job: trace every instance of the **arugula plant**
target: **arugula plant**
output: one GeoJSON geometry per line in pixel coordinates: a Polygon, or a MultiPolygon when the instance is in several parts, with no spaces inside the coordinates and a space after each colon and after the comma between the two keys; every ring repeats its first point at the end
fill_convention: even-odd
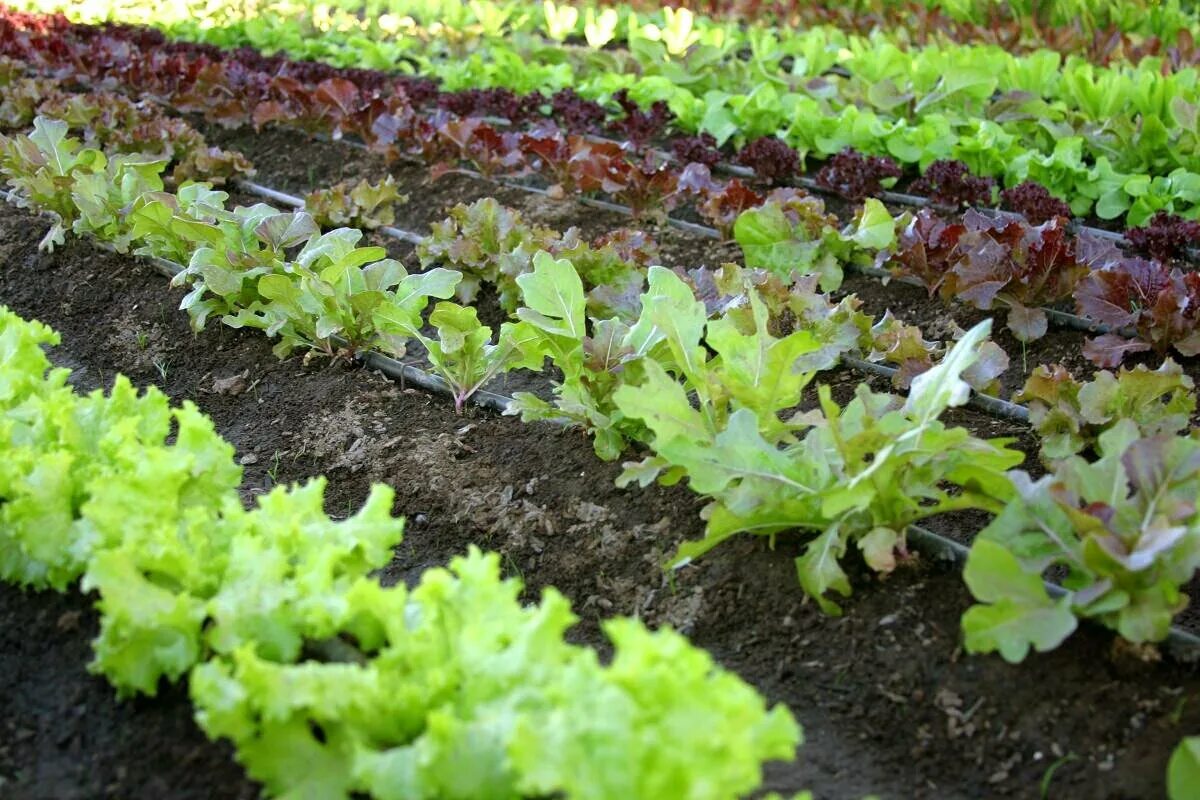
{"type": "Polygon", "coordinates": [[[858,547],[868,564],[878,571],[890,571],[905,548],[905,530],[911,524],[938,513],[969,508],[998,511],[1012,494],[1005,471],[1021,461],[1021,453],[1005,448],[1006,440],[978,440],[962,428],[948,428],[937,419],[944,410],[965,403],[971,390],[961,376],[977,358],[978,349],[991,326],[986,320],[967,333],[936,367],[915,377],[905,403],[860,386],[855,399],[843,410],[833,403],[828,387],[819,387],[820,412],[797,420],[812,426],[801,441],[781,441],[770,434],[779,424],[752,407],[738,407],[721,420],[692,405],[683,385],[666,378],[662,370],[647,370],[654,380],[617,391],[616,403],[627,415],[641,419],[651,432],[650,445],[655,454],[641,463],[627,463],[619,484],[677,481],[686,476],[693,490],[710,498],[704,539],[682,545],[670,564],[681,567],[739,532],[773,536],[793,529],[814,535],[796,562],[800,584],[829,614],[841,611],[828,592],[850,595],[850,583],[839,563],[850,543],[858,547]]]}
{"type": "Polygon", "coordinates": [[[1026,403],[1030,411],[1030,420],[1040,436],[1042,460],[1048,464],[1094,447],[1100,435],[1124,419],[1134,421],[1142,437],[1177,433],[1186,428],[1196,408],[1194,384],[1178,364],[1168,358],[1156,371],[1140,364],[1131,370],[1123,367],[1115,375],[1109,371],[1098,371],[1090,381],[1077,381],[1061,364],[1050,367],[1043,365],[1035,369],[1014,401],[1026,403]]]}
{"type": "Polygon", "coordinates": [[[260,276],[255,289],[262,299],[225,316],[223,322],[233,327],[253,327],[281,339],[272,350],[282,359],[298,346],[317,349],[331,356],[335,354],[335,336],[351,355],[382,338],[393,352],[401,352],[403,338],[419,324],[420,314],[430,297],[450,297],[459,279],[458,273],[440,268],[409,276],[400,263],[387,257],[383,247],[356,247],[363,234],[357,229],[342,228],[313,236],[283,270],[260,276]]]}
{"type": "Polygon", "coordinates": [[[541,346],[541,337],[525,323],[503,323],[497,342],[493,342],[491,328],[479,322],[476,308],[449,302],[439,302],[429,316],[428,322],[437,332],[436,338],[425,335],[420,329],[420,316],[415,316],[400,328],[425,347],[431,366],[451,387],[456,413],[462,413],[465,402],[486,383],[498,375],[519,368],[541,370],[546,355],[541,346]]]}
{"type": "Polygon", "coordinates": [[[136,199],[130,216],[131,236],[142,243],[136,253],[167,258],[186,267],[172,279],[172,285],[192,287],[179,306],[188,313],[193,330],[201,330],[212,316],[231,316],[263,299],[257,288],[262,277],[286,272],[287,253],[319,233],[313,217],[303,212],[280,213],[264,203],[225,211],[226,193],[215,191],[207,184],[184,184],[176,194],[150,193],[136,199]]]}
{"type": "Polygon", "coordinates": [[[1017,495],[974,540],[965,573],[967,584],[979,604],[971,607],[961,619],[968,651],[997,652],[1010,663],[1022,661],[1032,647],[1040,652],[1055,648],[1076,629],[1078,618],[1094,619],[1132,642],[1159,642],[1167,635],[1172,618],[1188,604],[1181,590],[1200,566],[1200,512],[1195,501],[1200,488],[1200,440],[1166,434],[1142,437],[1134,420],[1121,420],[1097,437],[1098,459],[1090,462],[1076,455],[1056,462],[1054,472],[1036,481],[1020,470],[1011,474],[1017,495]],[[1063,597],[1051,597],[1042,582],[1042,575],[1050,568],[1065,569],[1063,597]]]}
{"type": "Polygon", "coordinates": [[[160,191],[163,187],[161,174],[167,163],[164,159],[137,155],[119,155],[107,160],[102,171],[75,173],[71,195],[78,215],[71,227],[76,234],[92,234],[104,241],[108,241],[120,252],[127,252],[133,238],[128,219],[129,208],[146,193],[160,191]]]}
{"type": "MultiPolygon", "coordinates": [[[[647,427],[615,401],[624,386],[649,381],[656,385],[683,381],[697,396],[703,413],[716,426],[736,407],[753,408],[773,435],[784,437],[791,428],[775,414],[795,405],[815,370],[837,360],[835,338],[822,339],[810,331],[796,331],[780,339],[771,334],[769,309],[749,282],[731,288],[751,311],[709,321],[709,309],[685,280],[664,267],[651,267],[636,319],[588,319],[580,277],[570,262],[539,253],[533,272],[518,279],[525,294],[525,306],[518,310],[519,318],[541,334],[544,351],[564,374],[551,403],[526,393],[518,393],[508,413],[519,414],[525,419],[558,419],[583,426],[593,437],[597,454],[608,461],[617,458],[629,440],[646,440],[647,427]],[[708,358],[706,343],[719,357],[708,358]]],[[[836,323],[823,331],[834,337],[841,331],[836,323]]]]}
{"type": "MultiPolygon", "coordinates": [[[[593,436],[596,454],[607,461],[617,458],[629,439],[638,437],[639,427],[627,422],[612,403],[612,392],[656,350],[663,336],[648,319],[644,296],[642,316],[633,325],[614,318],[594,322],[589,336],[583,283],[573,264],[568,259],[556,259],[545,251],[534,256],[532,271],[517,278],[524,302],[517,312],[521,325],[538,337],[534,344],[564,375],[554,389],[554,401],[548,402],[528,392],[517,392],[505,414],[520,415],[523,421],[554,419],[581,426],[593,436]]],[[[651,268],[651,293],[658,291],[666,270],[651,268]]]]}

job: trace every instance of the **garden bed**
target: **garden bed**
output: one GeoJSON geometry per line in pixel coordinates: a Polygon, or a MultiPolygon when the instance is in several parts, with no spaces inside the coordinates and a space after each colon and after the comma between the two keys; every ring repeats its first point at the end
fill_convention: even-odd
{"type": "MultiPolygon", "coordinates": [[[[48,256],[36,250],[47,223],[11,208],[0,223],[0,302],[63,333],[55,362],[74,368],[79,389],[108,385],[116,371],[201,406],[244,460],[249,491],[322,473],[329,476],[328,509],[340,516],[361,503],[371,481],[386,481],[397,489],[397,510],[410,518],[406,537],[385,577],[404,580],[476,543],[503,553],[506,572],[522,576],[532,594],[552,584],[572,599],[582,619],[574,638],[600,645],[597,621],[623,612],[678,628],[774,701],[786,702],[804,727],[807,741],[793,764],[770,766],[767,789],[813,789],[819,797],[925,797],[1030,796],[1047,780],[1051,796],[1127,798],[1161,797],[1166,759],[1180,737],[1200,724],[1200,706],[1184,700],[1200,690],[1196,669],[1171,662],[1147,663],[1113,647],[1111,634],[1085,628],[1052,654],[1031,656],[1023,666],[962,654],[958,620],[971,598],[951,566],[914,560],[883,581],[858,568],[843,617],[826,616],[795,586],[794,541],[735,540],[667,579],[659,567],[678,540],[700,535],[699,500],[684,487],[620,491],[612,484],[620,466],[598,461],[583,435],[474,410],[457,417],[448,403],[345,365],[298,358],[277,362],[265,336],[214,326],[194,337],[173,293],[150,268],[74,240],[48,256]]],[[[230,764],[228,747],[203,742],[182,692],[120,704],[102,679],[87,677],[82,664],[95,619],[82,601],[5,590],[5,657],[24,660],[4,670],[3,703],[39,724],[7,731],[0,761],[6,796],[248,796],[254,791],[230,764]]],[[[414,195],[416,209],[433,205],[427,195],[414,195]]],[[[848,390],[859,378],[835,372],[848,390]]]]}

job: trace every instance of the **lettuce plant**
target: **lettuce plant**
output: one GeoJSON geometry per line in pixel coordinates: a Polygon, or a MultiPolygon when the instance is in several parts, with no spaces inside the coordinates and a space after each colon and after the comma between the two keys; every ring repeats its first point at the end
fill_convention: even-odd
{"type": "Polygon", "coordinates": [[[1156,371],[1139,364],[1132,370],[1122,367],[1115,375],[1108,371],[1098,371],[1090,381],[1079,382],[1061,365],[1037,367],[1013,401],[1028,404],[1031,423],[1038,432],[1041,443],[1040,451],[1043,461],[1049,463],[1095,447],[1099,436],[1123,420],[1133,421],[1142,437],[1177,433],[1187,427],[1196,406],[1193,382],[1174,361],[1167,358],[1156,371]]]}
{"type": "Polygon", "coordinates": [[[1020,341],[1033,341],[1046,334],[1048,319],[1041,306],[1050,305],[1070,297],[1088,273],[1088,266],[1077,257],[1075,240],[1069,236],[1061,217],[1035,226],[1013,218],[992,219],[969,209],[958,223],[945,221],[924,208],[911,217],[900,232],[895,252],[890,255],[893,274],[918,278],[932,294],[939,292],[944,299],[959,299],[985,311],[997,306],[1008,308],[1007,326],[1020,341]]]}
{"type": "Polygon", "coordinates": [[[1057,646],[1077,628],[1077,618],[1095,619],[1131,642],[1156,642],[1166,637],[1172,619],[1189,601],[1181,590],[1200,566],[1200,513],[1194,500],[1200,488],[1200,441],[1167,434],[1142,437],[1134,420],[1121,420],[1097,437],[1098,460],[1090,462],[1076,455],[1057,462],[1053,472],[1034,482],[1025,472],[1013,472],[1016,497],[974,541],[966,569],[965,580],[979,604],[966,611],[962,621],[968,651],[999,652],[1008,662],[1022,661],[1031,648],[1044,652],[1057,646]],[[1051,567],[1065,570],[1063,597],[1052,598],[1040,577],[1051,567]]]}
{"type": "Polygon", "coordinates": [[[747,267],[768,269],[785,278],[797,274],[818,274],[822,290],[832,291],[841,286],[844,262],[873,259],[876,251],[887,248],[894,239],[894,222],[879,200],[868,200],[850,225],[844,231],[838,230],[836,217],[825,212],[824,204],[815,198],[790,193],[777,195],[758,207],[743,212],[734,224],[734,238],[742,248],[747,267]]]}
{"type": "Polygon", "coordinates": [[[280,340],[273,350],[282,359],[299,345],[316,349],[332,356],[335,352],[334,336],[340,338],[351,355],[381,339],[394,352],[401,352],[402,338],[419,325],[420,315],[429,297],[451,297],[460,275],[444,268],[409,275],[400,263],[387,257],[383,247],[356,247],[363,233],[355,229],[342,228],[313,236],[283,270],[260,276],[255,290],[262,299],[225,316],[226,325],[257,328],[280,340]]]}
{"type": "Polygon", "coordinates": [[[501,205],[492,198],[484,198],[468,205],[460,204],[451,210],[448,219],[432,225],[430,235],[417,247],[417,254],[423,267],[439,265],[456,270],[464,276],[456,289],[459,302],[468,303],[475,298],[484,283],[496,286],[502,307],[509,311],[515,310],[520,299],[515,279],[529,270],[532,258],[540,250],[546,249],[557,237],[557,233],[547,228],[527,224],[520,213],[501,205]]]}
{"type": "Polygon", "coordinates": [[[701,392],[699,409],[690,404],[684,386],[669,379],[661,369],[648,368],[649,382],[621,387],[614,399],[626,415],[639,417],[650,430],[653,456],[640,463],[627,464],[620,483],[674,482],[686,476],[692,489],[709,498],[704,539],[682,545],[671,563],[680,567],[742,531],[771,536],[797,530],[811,537],[797,564],[800,585],[830,613],[841,612],[828,593],[851,594],[849,581],[839,562],[852,543],[874,569],[885,572],[895,567],[897,555],[905,553],[906,526],[937,513],[968,508],[998,511],[1012,494],[1005,471],[1021,461],[1021,453],[1007,449],[1003,440],[981,441],[961,428],[948,428],[937,419],[948,407],[964,404],[971,390],[960,376],[975,361],[977,349],[991,326],[986,320],[963,337],[938,366],[915,377],[904,405],[860,386],[855,399],[843,410],[833,403],[827,387],[820,387],[821,414],[797,419],[795,425],[812,425],[805,437],[780,445],[778,420],[763,412],[765,398],[756,392],[751,406],[734,405],[730,414],[714,414],[701,392]]]}
{"type": "Polygon", "coordinates": [[[353,227],[371,230],[381,227],[392,225],[395,220],[395,207],[408,202],[408,196],[400,194],[390,173],[382,181],[372,182],[364,179],[354,183],[344,181],[327,188],[314,190],[304,196],[304,208],[313,218],[316,223],[323,227],[353,227]]]}

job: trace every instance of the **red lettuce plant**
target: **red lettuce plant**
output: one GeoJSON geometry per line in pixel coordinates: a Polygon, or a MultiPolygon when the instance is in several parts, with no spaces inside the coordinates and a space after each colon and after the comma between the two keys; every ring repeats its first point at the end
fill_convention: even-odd
{"type": "Polygon", "coordinates": [[[869,157],[851,148],[846,148],[831,159],[817,172],[815,179],[820,186],[839,195],[847,200],[856,201],[879,195],[883,190],[883,181],[898,178],[902,174],[900,166],[890,157],[869,157]]]}
{"type": "Polygon", "coordinates": [[[799,154],[780,139],[770,136],[764,136],[752,141],[740,150],[737,156],[737,163],[752,168],[759,179],[775,185],[795,176],[800,168],[799,154]]]}
{"type": "Polygon", "coordinates": [[[696,136],[676,137],[671,144],[671,151],[675,158],[683,165],[694,163],[702,164],[711,170],[720,162],[721,154],[717,147],[716,139],[706,132],[696,136]]]}
{"type": "Polygon", "coordinates": [[[1160,210],[1145,226],[1128,229],[1125,233],[1126,238],[1135,249],[1155,259],[1167,261],[1185,256],[1188,247],[1200,245],[1200,222],[1185,219],[1160,210]]]}
{"type": "Polygon", "coordinates": [[[664,133],[674,117],[664,101],[655,101],[648,111],[644,111],[629,97],[626,89],[621,89],[612,96],[624,112],[624,116],[610,123],[609,130],[615,135],[623,137],[636,147],[641,147],[664,133]]]}
{"type": "Polygon", "coordinates": [[[1041,224],[1057,217],[1072,218],[1072,213],[1069,205],[1053,195],[1041,184],[1031,180],[1027,180],[1014,187],[1003,190],[1000,195],[1002,204],[1005,208],[1021,214],[1032,224],[1041,224]]]}
{"type": "Polygon", "coordinates": [[[1084,353],[1097,366],[1108,368],[1118,366],[1127,354],[1153,349],[1161,354],[1172,348],[1184,356],[1200,355],[1200,273],[1179,271],[1159,262],[1135,258],[1120,258],[1090,273],[1075,293],[1079,313],[1117,330],[1091,339],[1085,344],[1084,353]],[[1134,337],[1125,337],[1124,332],[1137,333],[1134,337]]]}
{"type": "Polygon", "coordinates": [[[957,207],[962,206],[992,206],[992,193],[995,182],[990,178],[983,178],[971,175],[965,163],[957,160],[939,160],[933,162],[921,177],[911,184],[910,191],[928,196],[936,203],[957,207]]]}
{"type": "Polygon", "coordinates": [[[986,311],[996,305],[1008,308],[1008,326],[1019,340],[1028,341],[1044,336],[1049,321],[1039,306],[1053,304],[1071,296],[1078,282],[1086,275],[1089,268],[1076,257],[1075,244],[1059,218],[1035,227],[1015,219],[994,220],[969,210],[959,222],[947,223],[923,208],[901,232],[893,262],[894,274],[917,277],[932,294],[939,291],[944,299],[958,298],[986,311]]]}

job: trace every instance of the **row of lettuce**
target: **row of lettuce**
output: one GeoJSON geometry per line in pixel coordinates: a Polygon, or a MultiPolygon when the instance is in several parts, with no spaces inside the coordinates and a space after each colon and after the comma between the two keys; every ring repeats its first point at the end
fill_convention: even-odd
{"type": "MultiPolygon", "coordinates": [[[[441,267],[410,275],[378,247],[358,247],[362,232],[343,228],[322,233],[305,212],[281,214],[263,205],[226,211],[225,196],[205,184],[186,183],[167,193],[159,177],[168,160],[131,154],[108,157],[67,137],[67,123],[39,120],[32,136],[3,139],[3,171],[20,191],[39,190],[75,232],[95,235],[123,249],[180,262],[177,282],[192,287],[183,303],[198,326],[217,313],[227,325],[258,327],[279,338],[281,355],[300,345],[336,354],[341,345],[398,353],[417,340],[462,399],[489,376],[517,367],[540,369],[547,360],[561,371],[551,402],[520,394],[511,410],[526,419],[553,419],[586,426],[604,457],[617,458],[629,441],[648,445],[652,455],[627,465],[621,484],[686,481],[708,500],[705,539],[682,545],[671,563],[683,565],[736,534],[805,533],[807,541],[797,564],[800,585],[829,612],[839,612],[834,596],[852,591],[841,562],[852,547],[877,571],[890,571],[904,553],[907,526],[936,514],[973,508],[998,515],[973,543],[965,576],[978,603],[962,619],[968,649],[1020,661],[1032,649],[1053,649],[1089,617],[1138,642],[1162,640],[1188,599],[1181,591],[1200,563],[1200,440],[1179,434],[1195,401],[1176,367],[1101,376],[1085,385],[1045,374],[1046,418],[1064,434],[1046,454],[1050,472],[1038,481],[1017,469],[1022,453],[938,420],[970,393],[963,375],[977,362],[990,322],[969,331],[935,367],[914,377],[906,401],[862,387],[843,409],[819,386],[819,409],[794,412],[814,375],[854,347],[862,331],[851,300],[836,305],[814,291],[815,275],[790,283],[731,267],[709,277],[649,267],[634,317],[589,318],[583,279],[573,262],[545,251],[512,253],[515,313],[494,338],[473,307],[442,301],[424,318],[428,299],[452,297],[463,275],[441,267]],[[1066,594],[1053,597],[1040,579],[1050,565],[1064,569],[1066,594]],[[790,333],[776,334],[784,315],[797,320],[790,333]]],[[[473,796],[480,783],[454,794],[447,776],[413,777],[414,764],[444,764],[434,753],[364,752],[359,736],[381,724],[375,693],[346,720],[328,704],[330,682],[396,692],[395,685],[357,666],[300,664],[292,674],[231,633],[230,659],[197,669],[192,679],[203,725],[238,742],[252,774],[283,791],[297,777],[280,748],[323,767],[300,776],[389,797],[428,785],[432,796],[473,796]],[[276,681],[288,681],[288,717],[264,717],[276,681]],[[328,759],[330,746],[354,757],[328,759]]],[[[29,527],[13,553],[41,552],[31,579],[62,585],[83,569],[96,539],[41,538],[29,527]]],[[[171,588],[181,579],[169,569],[197,570],[196,561],[173,558],[150,546],[147,572],[119,571],[112,596],[161,574],[171,588]]],[[[188,648],[160,635],[128,636],[119,626],[113,638],[158,651],[168,664],[189,663],[188,648]]],[[[163,668],[114,644],[113,662],[149,687],[163,668]]],[[[111,601],[115,619],[143,620],[144,596],[111,601]]],[[[270,624],[272,652],[293,654],[308,634],[290,637],[270,624]]],[[[172,620],[197,620],[196,606],[156,594],[172,620]]],[[[370,626],[356,617],[316,630],[370,638],[370,626]]],[[[512,789],[576,791],[559,776],[512,789]]],[[[1192,769],[1190,743],[1171,764],[1192,769]]],[[[108,660],[109,640],[101,635],[97,664],[108,660]]],[[[226,609],[209,594],[201,607],[226,609]]],[[[218,591],[207,572],[198,583],[218,591]]],[[[104,589],[98,572],[86,585],[104,589]]],[[[138,466],[158,462],[139,453],[138,466]]]]}
{"type": "MultiPolygon", "coordinates": [[[[1193,68],[1165,76],[1148,63],[1122,70],[1097,68],[1085,63],[1061,64],[1057,54],[1024,57],[1008,66],[990,60],[1014,58],[1000,49],[989,55],[969,50],[957,55],[930,47],[919,70],[913,69],[913,54],[864,44],[854,78],[842,78],[830,63],[820,68],[832,74],[805,80],[784,77],[781,83],[756,76],[748,90],[697,87],[683,74],[638,74],[601,63],[593,77],[553,61],[553,54],[511,50],[499,39],[472,56],[459,58],[445,52],[425,59],[397,52],[371,62],[363,53],[393,46],[356,33],[332,31],[315,38],[290,14],[267,24],[263,21],[174,31],[188,40],[230,45],[255,44],[264,49],[307,56],[314,41],[332,49],[321,57],[349,68],[371,63],[392,70],[417,63],[417,75],[439,77],[442,88],[479,90],[499,86],[519,93],[525,106],[552,106],[551,96],[567,92],[585,102],[615,105],[614,97],[628,98],[642,114],[669,114],[671,127],[683,133],[710,135],[717,144],[744,143],[764,136],[780,139],[804,157],[828,158],[849,147],[923,168],[942,158],[961,160],[976,174],[1001,178],[1010,188],[1030,179],[1043,184],[1080,214],[1093,210],[1106,220],[1126,216],[1137,225],[1161,209],[1193,217],[1200,211],[1200,185],[1195,144],[1196,73],[1193,68]],[[906,86],[900,75],[925,76],[919,85],[906,86]],[[260,31],[253,39],[238,32],[248,25],[260,31]],[[552,59],[543,69],[530,65],[552,59]]],[[[109,29],[103,35],[125,39],[120,46],[74,60],[99,73],[130,69],[129,60],[143,57],[129,45],[141,35],[109,29]]],[[[19,50],[61,50],[65,33],[60,27],[42,37],[54,42],[39,46],[19,21],[7,51],[34,62],[19,50]]],[[[816,40],[809,55],[786,54],[787,64],[839,57],[840,49],[816,40]]],[[[151,86],[164,82],[145,69],[151,86]]],[[[669,60],[660,62],[686,72],[687,68],[669,60]]],[[[95,44],[96,34],[74,33],[95,44]]],[[[603,51],[594,58],[622,58],[603,51]]]]}
{"type": "Polygon", "coordinates": [[[758,786],[764,760],[793,758],[801,731],[784,707],[767,708],[756,692],[673,631],[649,632],[638,620],[613,619],[603,626],[614,651],[611,663],[602,666],[594,651],[567,643],[563,636],[575,621],[568,601],[550,588],[534,606],[520,603],[521,582],[500,577],[499,557],[476,550],[423,574],[414,588],[383,586],[370,574],[389,563],[404,523],[391,515],[392,489],[375,485],[359,513],[335,522],[323,512],[324,479],[273,490],[248,511],[240,503],[234,450],[190,402],[174,409],[154,387],[141,394],[121,375],[108,393],[75,394],[65,369],[52,369],[41,346],[59,341],[50,329],[0,308],[0,422],[7,444],[0,468],[0,578],[27,587],[64,589],[75,584],[96,593],[101,625],[90,669],[107,677],[122,694],[155,694],[162,680],[188,680],[198,722],[210,737],[232,740],[239,760],[272,795],[298,797],[453,798],[555,796],[578,798],[675,797],[732,799],[758,786]]]}

